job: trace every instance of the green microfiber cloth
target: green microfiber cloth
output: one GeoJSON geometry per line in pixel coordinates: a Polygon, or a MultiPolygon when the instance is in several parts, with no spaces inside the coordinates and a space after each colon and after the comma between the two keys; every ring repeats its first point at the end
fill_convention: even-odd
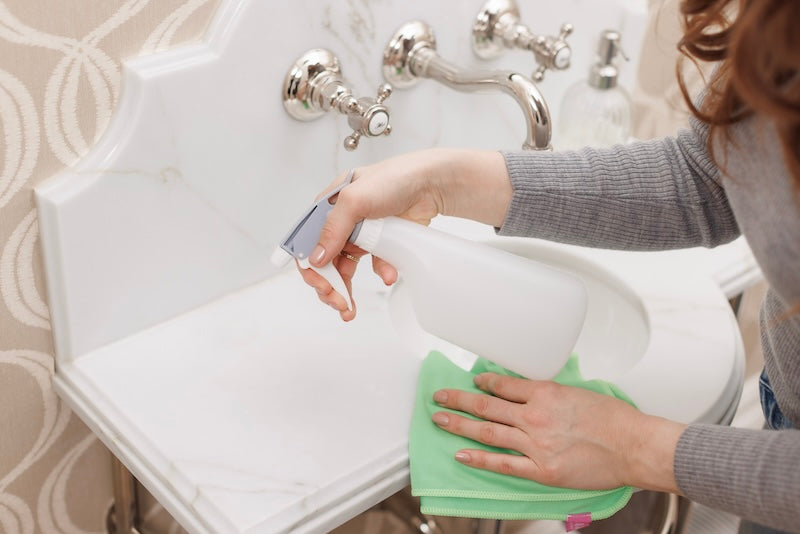
{"type": "MultiPolygon", "coordinates": [[[[433,351],[424,360],[420,373],[409,441],[412,494],[421,498],[421,511],[426,514],[478,518],[517,520],[547,519],[562,520],[583,526],[592,520],[604,519],[614,514],[628,503],[634,488],[626,487],[609,490],[579,490],[551,487],[529,480],[473,468],[459,463],[454,458],[455,451],[465,448],[479,448],[499,452],[511,452],[481,444],[466,438],[449,433],[435,425],[431,420],[432,413],[444,410],[431,400],[435,391],[445,388],[453,388],[483,394],[473,383],[474,376],[483,372],[491,372],[519,376],[480,357],[469,372],[458,367],[440,353],[433,351]]],[[[611,384],[598,380],[584,381],[580,374],[577,357],[573,355],[554,380],[560,384],[576,386],[617,397],[633,405],[632,400],[611,384]]]]}

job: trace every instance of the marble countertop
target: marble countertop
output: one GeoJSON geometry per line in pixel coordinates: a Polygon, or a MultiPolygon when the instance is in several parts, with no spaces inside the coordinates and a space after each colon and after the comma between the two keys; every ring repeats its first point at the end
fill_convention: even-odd
{"type": "Polygon", "coordinates": [[[360,319],[347,325],[326,307],[321,306],[296,273],[290,271],[85,355],[60,369],[56,382],[60,393],[89,412],[83,415],[115,453],[135,464],[129,466],[184,525],[196,532],[257,532],[314,531],[313,525],[335,526],[337,507],[349,518],[407,485],[407,435],[420,356],[407,349],[392,327],[386,309],[386,291],[367,282],[358,284],[360,319]]]}

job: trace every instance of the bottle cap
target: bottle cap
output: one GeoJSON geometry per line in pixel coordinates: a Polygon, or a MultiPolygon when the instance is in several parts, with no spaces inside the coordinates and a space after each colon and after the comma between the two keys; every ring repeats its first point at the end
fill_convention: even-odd
{"type": "Polygon", "coordinates": [[[383,228],[384,219],[374,219],[372,220],[365,220],[361,222],[359,227],[356,228],[351,236],[350,241],[361,248],[370,252],[373,250],[379,239],[383,228]]]}

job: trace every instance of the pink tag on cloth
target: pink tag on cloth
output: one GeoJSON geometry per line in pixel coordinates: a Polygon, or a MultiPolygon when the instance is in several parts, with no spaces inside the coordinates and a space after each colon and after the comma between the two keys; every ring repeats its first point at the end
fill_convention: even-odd
{"type": "Polygon", "coordinates": [[[566,532],[571,532],[576,530],[580,528],[586,527],[590,525],[592,521],[591,513],[582,513],[578,514],[570,514],[567,516],[566,527],[566,532]]]}

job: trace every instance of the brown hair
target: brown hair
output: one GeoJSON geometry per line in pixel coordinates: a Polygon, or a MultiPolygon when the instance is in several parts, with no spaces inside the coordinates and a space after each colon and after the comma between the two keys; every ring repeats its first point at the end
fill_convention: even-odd
{"type": "MultiPolygon", "coordinates": [[[[721,134],[730,142],[731,136],[727,127],[754,113],[762,115],[774,122],[779,136],[786,165],[793,178],[795,191],[800,195],[800,30],[800,0],[681,0],[680,10],[683,18],[684,34],[677,46],[681,56],[676,67],[678,82],[685,101],[694,115],[709,126],[708,151],[716,162],[713,146],[715,136],[721,134]],[[721,62],[709,81],[707,94],[699,110],[694,104],[682,78],[682,61],[686,57],[692,61],[721,62]]],[[[781,320],[800,314],[800,302],[781,315],[781,320]]]]}
{"type": "Polygon", "coordinates": [[[677,45],[681,54],[693,61],[721,62],[709,82],[706,97],[699,109],[694,105],[684,82],[681,72],[683,56],[679,59],[677,67],[678,82],[682,93],[693,114],[711,127],[708,143],[709,153],[714,157],[712,148],[715,136],[721,134],[730,142],[728,126],[754,113],[764,116],[774,122],[781,142],[784,159],[793,178],[796,191],[800,192],[800,29],[800,0],[682,0],[680,7],[685,33],[677,45]]]}

